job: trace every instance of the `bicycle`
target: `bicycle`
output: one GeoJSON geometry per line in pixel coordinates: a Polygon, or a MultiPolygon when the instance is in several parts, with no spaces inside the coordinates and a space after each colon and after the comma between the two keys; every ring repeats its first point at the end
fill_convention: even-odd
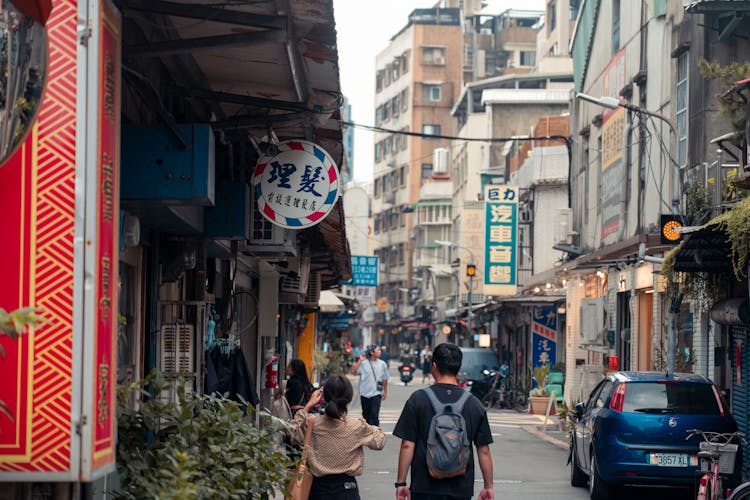
{"type": "Polygon", "coordinates": [[[687,440],[696,435],[701,436],[703,440],[699,444],[698,458],[701,463],[702,474],[698,487],[696,500],[716,500],[726,498],[727,493],[723,487],[724,476],[733,473],[736,454],[739,447],[733,440],[744,437],[742,433],[738,431],[731,433],[722,433],[692,429],[687,431],[687,440]],[[705,462],[706,467],[702,468],[705,462]]]}

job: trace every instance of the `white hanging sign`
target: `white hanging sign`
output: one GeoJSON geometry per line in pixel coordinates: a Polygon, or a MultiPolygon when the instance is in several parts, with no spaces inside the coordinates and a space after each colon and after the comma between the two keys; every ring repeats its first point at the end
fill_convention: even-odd
{"type": "Polygon", "coordinates": [[[303,229],[313,226],[321,221],[330,213],[340,193],[339,173],[336,164],[327,152],[313,143],[299,140],[280,142],[277,155],[262,157],[257,164],[253,177],[256,201],[260,213],[273,224],[290,229],[303,229]]]}

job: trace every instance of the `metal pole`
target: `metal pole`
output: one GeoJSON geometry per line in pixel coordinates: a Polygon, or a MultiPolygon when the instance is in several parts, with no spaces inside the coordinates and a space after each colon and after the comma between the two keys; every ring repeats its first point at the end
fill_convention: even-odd
{"type": "Polygon", "coordinates": [[[472,301],[473,279],[473,275],[469,277],[468,303],[467,318],[467,328],[471,343],[473,341],[472,328],[472,301]]]}

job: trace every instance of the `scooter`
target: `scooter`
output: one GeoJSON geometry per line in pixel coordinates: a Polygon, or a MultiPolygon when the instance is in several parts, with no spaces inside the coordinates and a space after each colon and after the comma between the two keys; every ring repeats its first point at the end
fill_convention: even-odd
{"type": "Polygon", "coordinates": [[[405,386],[413,379],[413,374],[414,368],[408,364],[404,364],[399,367],[400,377],[401,381],[403,382],[405,386]]]}

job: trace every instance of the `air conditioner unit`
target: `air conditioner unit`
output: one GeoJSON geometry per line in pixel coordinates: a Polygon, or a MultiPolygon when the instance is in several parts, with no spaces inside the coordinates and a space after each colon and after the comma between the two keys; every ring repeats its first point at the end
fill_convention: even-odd
{"type": "Polygon", "coordinates": [[[311,307],[317,307],[319,304],[322,281],[321,274],[318,272],[312,272],[309,276],[309,280],[306,293],[303,300],[302,304],[311,307]]]}
{"type": "Polygon", "coordinates": [[[573,244],[573,237],[577,234],[573,229],[573,213],[571,208],[560,208],[554,219],[555,243],[558,244],[569,245],[573,244]]]}
{"type": "Polygon", "coordinates": [[[433,173],[447,173],[448,171],[450,159],[450,153],[449,149],[445,148],[436,148],[433,152],[433,173]]]}
{"type": "Polygon", "coordinates": [[[296,266],[291,262],[288,270],[282,274],[280,289],[283,292],[302,294],[306,294],[308,287],[310,275],[310,256],[303,256],[298,259],[291,258],[290,261],[297,261],[296,266]]]}
{"type": "MultiPolygon", "coordinates": [[[[176,323],[162,325],[160,329],[159,350],[160,357],[159,361],[162,373],[170,380],[174,380],[178,377],[185,378],[183,390],[187,392],[192,392],[195,375],[194,359],[195,349],[194,326],[176,323]]],[[[160,395],[160,399],[167,401],[176,401],[178,387],[174,381],[172,389],[163,391],[160,395]]]]}
{"type": "Polygon", "coordinates": [[[605,329],[604,298],[591,298],[589,299],[582,299],[580,311],[580,326],[581,340],[583,344],[601,344],[603,339],[603,333],[605,329]]]}

